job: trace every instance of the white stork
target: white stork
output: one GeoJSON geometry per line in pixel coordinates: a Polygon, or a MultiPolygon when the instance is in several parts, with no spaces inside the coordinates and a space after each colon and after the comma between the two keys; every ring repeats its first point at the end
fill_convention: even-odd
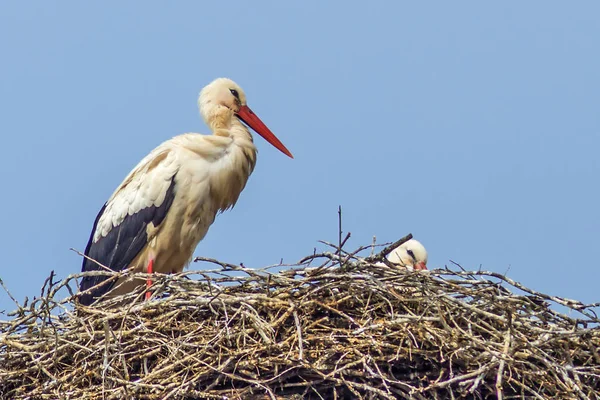
{"type": "MultiPolygon", "coordinates": [[[[104,205],[97,216],[86,248],[82,271],[101,271],[100,264],[116,271],[127,269],[138,272],[153,272],[168,273],[181,272],[190,261],[197,244],[203,239],[218,213],[233,207],[255,166],[257,151],[247,125],[287,156],[294,158],[288,150],[246,104],[246,96],[240,87],[230,79],[218,78],[201,91],[198,102],[200,112],[213,135],[190,133],[177,136],[159,145],[132,170],[104,205]]],[[[108,281],[106,276],[85,276],[81,282],[80,291],[95,288],[80,296],[80,304],[89,305],[110,291],[112,296],[134,290],[141,282],[108,281]]]]}
{"type": "Polygon", "coordinates": [[[418,241],[414,239],[409,240],[396,248],[386,257],[391,263],[403,266],[410,270],[427,270],[426,266],[428,257],[427,252],[423,245],[418,241]]]}

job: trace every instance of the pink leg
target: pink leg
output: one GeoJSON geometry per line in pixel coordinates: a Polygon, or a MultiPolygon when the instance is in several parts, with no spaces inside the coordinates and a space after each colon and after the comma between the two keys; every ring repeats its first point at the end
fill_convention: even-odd
{"type": "MultiPolygon", "coordinates": [[[[152,284],[152,280],[149,278],[146,283],[146,284],[148,291],[146,291],[145,295],[145,299],[148,300],[149,300],[151,296],[151,292],[149,290],[152,284]]],[[[153,265],[154,261],[151,257],[150,259],[147,268],[147,272],[148,274],[152,274],[153,272],[153,265]]]]}

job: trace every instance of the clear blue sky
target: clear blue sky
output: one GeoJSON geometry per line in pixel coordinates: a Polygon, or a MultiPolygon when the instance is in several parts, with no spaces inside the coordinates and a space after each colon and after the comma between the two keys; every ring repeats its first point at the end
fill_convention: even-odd
{"type": "MultiPolygon", "coordinates": [[[[0,6],[0,95],[3,180],[0,201],[0,276],[19,299],[35,295],[52,269],[62,278],[80,270],[81,259],[68,248],[84,249],[97,211],[133,166],[160,142],[183,132],[209,133],[198,114],[196,101],[199,90],[217,76],[231,77],[245,89],[249,104],[297,157],[291,161],[258,137],[259,163],[235,209],[219,216],[195,254],[258,267],[280,261],[292,262],[311,252],[318,239],[337,240],[337,205],[343,205],[345,229],[353,232],[349,247],[370,243],[374,234],[381,241],[393,241],[411,231],[429,249],[431,269],[453,260],[470,269],[485,269],[505,273],[535,289],[588,302],[599,301],[600,173],[600,3],[591,1],[463,2],[424,3],[411,1],[351,2],[178,1],[170,6],[158,1],[104,2],[3,2],[0,6]]],[[[14,308],[6,295],[0,290],[0,310],[14,308]]]]}

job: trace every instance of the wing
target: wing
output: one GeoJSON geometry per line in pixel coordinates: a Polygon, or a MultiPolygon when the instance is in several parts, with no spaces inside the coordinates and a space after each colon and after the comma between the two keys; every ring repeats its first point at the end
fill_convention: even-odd
{"type": "MultiPolygon", "coordinates": [[[[178,171],[176,151],[166,146],[161,146],[144,158],[128,176],[102,208],[97,216],[84,254],[91,259],[84,258],[81,272],[102,270],[98,263],[116,271],[125,270],[148,243],[147,228],[151,223],[156,228],[163,222],[173,202],[176,192],[175,177],[178,171]]],[[[113,287],[115,281],[111,281],[87,294],[80,297],[80,303],[88,305],[107,292],[113,287]]],[[[109,277],[103,276],[84,277],[80,285],[80,290],[83,291],[100,284],[109,277]]]]}

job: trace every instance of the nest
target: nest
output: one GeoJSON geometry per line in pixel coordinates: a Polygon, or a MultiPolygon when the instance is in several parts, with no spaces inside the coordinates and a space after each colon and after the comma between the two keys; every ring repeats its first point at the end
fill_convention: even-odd
{"type": "MultiPolygon", "coordinates": [[[[345,399],[556,398],[600,399],[600,322],[589,305],[536,292],[493,272],[468,272],[459,268],[411,272],[383,261],[388,248],[376,256],[360,256],[370,245],[349,253],[336,247],[330,252],[310,255],[296,265],[254,269],[203,258],[202,262],[216,264],[216,269],[153,277],[152,298],[146,302],[142,291],[119,298],[113,298],[94,308],[77,305],[74,296],[61,296],[67,289],[73,293],[79,273],[56,283],[52,275],[46,282],[40,297],[12,312],[10,321],[0,321],[0,399],[345,399]],[[565,316],[554,309],[567,307],[576,317],[565,316]]],[[[131,274],[131,278],[147,278],[146,274],[131,274]]]]}

